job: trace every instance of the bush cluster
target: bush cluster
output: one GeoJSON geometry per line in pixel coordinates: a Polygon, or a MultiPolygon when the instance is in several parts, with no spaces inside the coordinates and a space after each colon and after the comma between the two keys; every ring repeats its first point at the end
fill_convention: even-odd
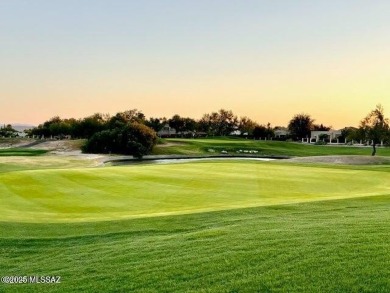
{"type": "Polygon", "coordinates": [[[115,128],[96,132],[91,138],[87,140],[86,144],[82,147],[82,151],[88,153],[109,153],[132,155],[137,158],[141,158],[145,155],[151,152],[152,148],[157,142],[157,135],[152,129],[138,122],[131,122],[119,128],[115,128]]]}

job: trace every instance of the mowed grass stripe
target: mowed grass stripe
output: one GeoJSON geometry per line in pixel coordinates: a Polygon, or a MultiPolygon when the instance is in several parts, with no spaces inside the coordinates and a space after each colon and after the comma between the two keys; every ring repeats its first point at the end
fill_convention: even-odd
{"type": "Polygon", "coordinates": [[[255,206],[282,204],[318,200],[390,194],[390,173],[349,169],[310,167],[262,162],[239,161],[215,161],[158,165],[147,165],[61,170],[41,170],[0,173],[0,190],[1,194],[0,221],[40,222],[49,221],[55,222],[68,221],[92,221],[198,212],[255,206]]]}
{"type": "Polygon", "coordinates": [[[48,152],[47,150],[34,149],[22,148],[8,148],[4,149],[0,149],[0,157],[3,156],[37,156],[42,155],[48,152]]]}

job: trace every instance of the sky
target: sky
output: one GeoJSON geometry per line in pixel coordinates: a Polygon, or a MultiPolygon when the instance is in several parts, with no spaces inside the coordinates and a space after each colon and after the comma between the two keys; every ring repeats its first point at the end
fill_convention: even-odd
{"type": "Polygon", "coordinates": [[[97,112],[114,114],[120,111],[137,108],[148,117],[170,117],[175,114],[196,118],[221,108],[232,110],[237,116],[247,116],[263,124],[286,125],[295,113],[308,113],[318,122],[338,128],[346,126],[357,126],[360,120],[379,103],[384,106],[386,115],[390,117],[390,1],[334,0],[323,1],[309,0],[275,0],[271,1],[233,0],[121,0],[0,0],[0,123],[28,123],[37,125],[54,116],[81,118],[97,112]]]}

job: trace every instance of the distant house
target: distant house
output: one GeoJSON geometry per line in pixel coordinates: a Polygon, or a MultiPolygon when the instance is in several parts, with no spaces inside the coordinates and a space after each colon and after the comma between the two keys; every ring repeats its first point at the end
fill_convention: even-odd
{"type": "Polygon", "coordinates": [[[27,135],[28,134],[23,131],[18,131],[17,134],[18,137],[26,137],[27,135]]]}
{"type": "MultiPolygon", "coordinates": [[[[233,130],[233,131],[229,133],[229,135],[236,136],[240,136],[241,134],[245,135],[245,133],[242,133],[240,130],[236,129],[237,130],[233,130]]],[[[246,134],[247,136],[247,133],[246,134]]]]}
{"type": "Polygon", "coordinates": [[[209,135],[205,132],[199,132],[199,131],[195,133],[195,137],[206,137],[209,135]]]}
{"type": "Polygon", "coordinates": [[[175,128],[170,127],[169,124],[165,124],[163,128],[159,131],[157,133],[158,136],[162,138],[175,137],[193,138],[198,137],[205,137],[207,136],[207,132],[188,131],[177,132],[175,128]]]}
{"type": "Polygon", "coordinates": [[[168,137],[175,136],[176,134],[176,130],[173,128],[168,125],[170,124],[165,124],[163,128],[159,131],[157,133],[158,136],[161,137],[168,137]]]}
{"type": "Polygon", "coordinates": [[[337,140],[342,134],[342,129],[338,130],[320,131],[311,131],[310,141],[309,141],[310,143],[319,141],[321,136],[327,136],[327,140],[331,141],[333,140],[337,140]]]}
{"type": "Polygon", "coordinates": [[[278,127],[274,129],[275,138],[277,138],[281,139],[285,138],[290,135],[290,133],[288,129],[284,127],[278,127]]]}

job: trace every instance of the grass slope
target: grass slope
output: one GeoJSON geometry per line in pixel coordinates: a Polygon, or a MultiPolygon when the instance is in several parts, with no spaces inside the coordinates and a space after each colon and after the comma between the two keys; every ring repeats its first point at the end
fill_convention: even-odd
{"type": "Polygon", "coordinates": [[[92,221],[198,212],[267,205],[271,205],[328,199],[390,194],[390,169],[359,169],[313,167],[243,160],[229,161],[222,160],[186,163],[157,165],[143,165],[101,168],[63,169],[56,169],[8,172],[0,173],[0,213],[2,221],[45,222],[92,221]]]}
{"type": "MultiPolygon", "coordinates": [[[[371,155],[371,147],[331,146],[310,145],[298,143],[274,141],[260,141],[236,138],[237,139],[227,138],[209,138],[205,139],[166,139],[161,141],[165,143],[156,145],[152,153],[158,155],[181,154],[185,155],[208,154],[214,154],[207,150],[212,149],[217,153],[219,153],[223,150],[233,154],[240,150],[256,150],[258,151],[257,155],[273,155],[296,156],[309,156],[332,155],[371,155]]],[[[378,148],[378,155],[385,156],[390,156],[390,150],[389,146],[384,148],[378,148]]]]}
{"type": "Polygon", "coordinates": [[[0,266],[2,275],[62,275],[62,283],[51,285],[34,284],[24,285],[0,285],[0,292],[309,292],[390,292],[390,200],[389,195],[365,198],[252,208],[206,213],[105,222],[64,224],[31,224],[0,222],[0,266]]]}

